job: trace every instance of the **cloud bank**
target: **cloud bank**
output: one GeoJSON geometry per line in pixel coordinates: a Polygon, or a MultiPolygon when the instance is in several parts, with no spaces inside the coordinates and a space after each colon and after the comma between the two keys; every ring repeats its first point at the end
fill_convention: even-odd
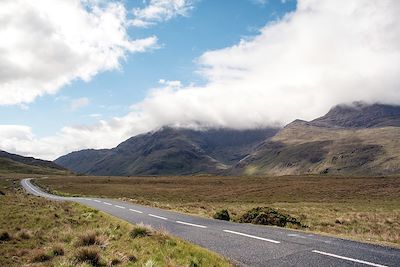
{"type": "Polygon", "coordinates": [[[126,32],[129,22],[125,8],[121,3],[112,1],[74,0],[39,0],[35,1],[13,0],[1,0],[0,20],[0,105],[12,105],[32,102],[37,96],[54,93],[63,86],[77,79],[88,81],[95,75],[103,71],[118,69],[127,52],[143,52],[155,46],[158,39],[153,36],[143,39],[131,40],[126,32]]]}
{"type": "Polygon", "coordinates": [[[400,7],[400,2],[395,0],[370,1],[366,0],[342,1],[317,0],[300,0],[295,11],[272,23],[267,24],[255,38],[243,40],[236,45],[219,50],[206,52],[198,60],[200,73],[209,81],[203,86],[184,86],[178,81],[169,82],[160,79],[160,87],[152,90],[142,102],[134,104],[130,113],[122,117],[100,122],[95,125],[76,127],[65,127],[55,136],[39,139],[35,138],[31,129],[19,126],[0,129],[0,147],[8,151],[48,158],[52,158],[77,149],[112,147],[130,136],[152,130],[163,125],[249,128],[288,123],[296,118],[309,119],[322,115],[333,105],[358,101],[400,104],[400,7]]]}

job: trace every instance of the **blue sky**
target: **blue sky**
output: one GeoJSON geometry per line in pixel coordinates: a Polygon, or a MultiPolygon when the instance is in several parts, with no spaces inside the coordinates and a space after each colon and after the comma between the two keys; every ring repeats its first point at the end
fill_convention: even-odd
{"type": "MultiPolygon", "coordinates": [[[[157,87],[159,79],[172,80],[179,80],[184,84],[194,83],[199,84],[203,83],[202,77],[196,72],[197,68],[196,59],[206,51],[219,49],[236,44],[242,39],[257,35],[259,29],[269,22],[276,20],[286,13],[295,10],[296,1],[287,1],[283,3],[279,0],[271,0],[263,4],[258,1],[244,0],[198,0],[186,16],[180,16],[144,29],[131,27],[128,34],[133,38],[139,38],[153,35],[157,36],[160,48],[148,52],[137,54],[128,54],[126,60],[122,62],[120,70],[106,71],[94,76],[88,83],[78,79],[63,87],[56,94],[46,94],[37,98],[31,103],[20,105],[0,106],[1,119],[0,124],[13,124],[30,126],[37,137],[42,137],[54,134],[62,127],[93,123],[100,118],[105,119],[122,116],[128,112],[131,105],[142,100],[150,88],[157,87]],[[71,101],[80,98],[89,98],[89,104],[75,110],[70,110],[71,101]]],[[[144,7],[143,2],[138,1],[125,1],[127,10],[137,7],[144,7]]]]}
{"type": "Polygon", "coordinates": [[[334,105],[362,101],[368,103],[400,104],[400,17],[400,0],[377,1],[359,0],[346,1],[316,0],[45,0],[31,2],[24,0],[3,0],[0,5],[1,14],[0,39],[0,149],[19,154],[47,159],[54,159],[69,152],[89,148],[110,148],[135,135],[158,129],[165,125],[200,129],[220,127],[243,129],[283,126],[296,119],[310,120],[323,115],[334,105]]]}

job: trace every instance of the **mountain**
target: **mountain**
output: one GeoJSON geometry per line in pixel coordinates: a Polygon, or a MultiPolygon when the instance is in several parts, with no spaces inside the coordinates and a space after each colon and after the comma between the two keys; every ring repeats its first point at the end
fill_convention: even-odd
{"type": "Polygon", "coordinates": [[[326,115],[308,122],[297,120],[280,129],[263,129],[243,130],[221,129],[196,130],[165,127],[160,130],[132,137],[113,149],[89,150],[74,152],[59,158],[54,162],[60,165],[79,173],[98,175],[175,175],[198,174],[261,175],[333,174],[354,175],[379,175],[398,174],[400,170],[400,107],[380,104],[369,105],[364,103],[357,102],[350,105],[339,105],[332,108],[326,115]]]}
{"type": "Polygon", "coordinates": [[[91,150],[84,150],[70,153],[55,160],[55,163],[79,173],[98,175],[178,175],[202,173],[208,173],[219,174],[224,172],[239,160],[248,155],[257,144],[275,135],[278,130],[273,128],[248,130],[218,129],[196,130],[165,127],[160,130],[132,137],[113,149],[91,150]]]}
{"type": "Polygon", "coordinates": [[[54,162],[37,159],[30,157],[26,157],[6,152],[0,150],[0,172],[7,173],[11,172],[15,173],[38,174],[64,174],[70,172],[66,169],[54,163],[54,162]]]}
{"type": "Polygon", "coordinates": [[[391,126],[400,127],[400,106],[377,104],[368,105],[368,104],[360,102],[356,102],[350,105],[339,105],[334,107],[324,116],[311,121],[310,123],[317,126],[332,127],[357,128],[367,128],[391,126]]]}
{"type": "Polygon", "coordinates": [[[309,174],[335,174],[358,175],[377,175],[398,174],[400,170],[400,107],[380,104],[368,105],[356,103],[351,106],[340,105],[333,108],[324,116],[309,122],[297,120],[287,125],[272,138],[259,144],[257,148],[248,156],[235,165],[230,172],[236,174],[261,175],[286,175],[309,174]]]}

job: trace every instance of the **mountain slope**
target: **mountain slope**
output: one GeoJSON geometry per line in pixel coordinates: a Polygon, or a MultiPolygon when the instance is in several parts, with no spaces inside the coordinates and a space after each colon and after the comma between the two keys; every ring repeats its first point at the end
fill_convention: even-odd
{"type": "Polygon", "coordinates": [[[0,172],[4,172],[7,173],[11,172],[15,173],[38,174],[48,174],[69,173],[69,171],[53,162],[37,159],[30,157],[25,157],[0,150],[0,172]]]}
{"type": "Polygon", "coordinates": [[[356,102],[351,105],[339,105],[334,107],[324,116],[311,121],[310,123],[317,126],[330,127],[359,128],[367,128],[391,126],[400,126],[400,106],[377,104],[370,105],[360,102],[356,102]]]}
{"type": "Polygon", "coordinates": [[[239,130],[225,129],[213,129],[203,131],[165,127],[157,131],[132,137],[111,150],[85,150],[71,153],[56,159],[56,163],[80,173],[99,175],[177,175],[203,173],[221,173],[242,158],[250,153],[252,148],[260,142],[274,135],[278,129],[239,130]]]}
{"type": "Polygon", "coordinates": [[[389,125],[399,126],[400,116],[400,107],[384,105],[373,105],[371,106],[353,107],[339,106],[335,107],[326,115],[310,122],[297,120],[288,125],[272,138],[260,144],[251,155],[241,160],[230,173],[238,174],[261,175],[333,174],[378,175],[396,174],[400,172],[400,127],[394,127],[389,125]]]}

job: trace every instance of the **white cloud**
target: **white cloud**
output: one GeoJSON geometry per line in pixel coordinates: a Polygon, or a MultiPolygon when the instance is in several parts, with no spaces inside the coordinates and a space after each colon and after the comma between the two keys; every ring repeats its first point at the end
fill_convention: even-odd
{"type": "Polygon", "coordinates": [[[13,0],[1,0],[0,18],[0,105],[11,105],[32,102],[37,96],[54,93],[63,86],[76,79],[87,81],[100,72],[119,68],[120,63],[128,52],[142,52],[155,46],[158,39],[153,36],[145,39],[131,40],[127,34],[128,20],[125,8],[121,3],[113,1],[85,0],[39,0],[35,1],[13,0]]]}
{"type": "Polygon", "coordinates": [[[141,27],[147,27],[155,24],[158,22],[166,21],[178,16],[187,16],[187,14],[193,7],[193,0],[149,0],[148,5],[143,8],[136,8],[132,10],[134,17],[130,22],[132,26],[141,27]]]}
{"type": "Polygon", "coordinates": [[[249,128],[277,123],[287,123],[297,118],[310,119],[322,115],[332,106],[339,103],[357,101],[376,102],[400,104],[400,3],[395,0],[370,1],[366,0],[342,1],[300,0],[296,11],[273,23],[266,25],[254,39],[242,41],[237,45],[223,49],[204,53],[199,60],[201,66],[200,71],[208,81],[204,86],[184,86],[180,83],[160,80],[160,88],[153,89],[143,101],[132,106],[131,112],[125,116],[107,121],[100,121],[96,125],[76,127],[65,127],[55,136],[44,138],[36,138],[26,128],[18,129],[17,137],[10,135],[0,139],[0,147],[21,153],[47,158],[51,158],[77,149],[112,147],[130,136],[145,132],[167,124],[186,126],[200,125],[211,126],[225,126],[239,128],[249,128]]]}
{"type": "Polygon", "coordinates": [[[75,111],[79,109],[88,105],[89,105],[90,101],[88,98],[84,97],[80,98],[71,100],[70,105],[70,109],[71,111],[75,111]]]}

